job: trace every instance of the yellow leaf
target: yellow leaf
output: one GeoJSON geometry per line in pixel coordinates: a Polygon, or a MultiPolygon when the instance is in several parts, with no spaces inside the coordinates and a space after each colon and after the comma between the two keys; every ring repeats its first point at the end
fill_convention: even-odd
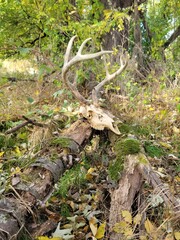
{"type": "Polygon", "coordinates": [[[174,238],[172,234],[171,232],[169,235],[168,233],[164,240],[174,240],[174,238]]]}
{"type": "Polygon", "coordinates": [[[15,149],[16,154],[19,158],[21,156],[21,152],[18,146],[16,146],[15,149]]]}
{"type": "Polygon", "coordinates": [[[129,224],[127,222],[123,221],[120,222],[115,224],[113,228],[113,232],[114,231],[117,233],[123,233],[125,228],[129,227],[129,224]]]}
{"type": "Polygon", "coordinates": [[[94,236],[96,235],[97,231],[97,224],[96,223],[97,221],[95,217],[92,217],[89,221],[89,225],[92,232],[94,236]]]}
{"type": "Polygon", "coordinates": [[[151,223],[149,219],[146,220],[144,226],[145,224],[145,228],[148,234],[150,234],[154,233],[156,229],[154,225],[151,223]]]}
{"type": "Polygon", "coordinates": [[[4,152],[0,152],[0,157],[3,156],[4,152]]]}
{"type": "Polygon", "coordinates": [[[180,133],[180,129],[175,126],[173,126],[173,131],[175,134],[179,134],[180,133]]]}
{"type": "Polygon", "coordinates": [[[122,212],[122,216],[123,216],[125,221],[129,223],[132,223],[132,216],[130,212],[125,210],[123,211],[122,212]]]}
{"type": "Polygon", "coordinates": [[[10,171],[12,171],[11,176],[15,175],[16,174],[20,174],[21,172],[21,168],[17,167],[14,169],[14,168],[10,171]]]}
{"type": "Polygon", "coordinates": [[[40,92],[38,91],[40,90],[36,90],[35,93],[36,96],[38,96],[40,92]]]}
{"type": "Polygon", "coordinates": [[[87,173],[86,176],[87,181],[88,180],[92,180],[93,178],[93,172],[97,169],[93,168],[90,168],[87,173]]]}
{"type": "Polygon", "coordinates": [[[174,232],[174,235],[176,240],[180,240],[180,232],[174,232]]]}
{"type": "Polygon", "coordinates": [[[147,237],[145,236],[140,236],[139,239],[142,240],[147,240],[147,237]]]}
{"type": "Polygon", "coordinates": [[[96,239],[100,239],[104,237],[106,225],[106,222],[105,222],[101,224],[97,230],[96,236],[95,234],[96,239]]]}
{"type": "Polygon", "coordinates": [[[55,107],[57,108],[53,108],[55,109],[53,110],[55,113],[60,111],[61,108],[59,107],[55,107]]]}
{"type": "Polygon", "coordinates": [[[163,147],[167,149],[171,149],[173,147],[171,145],[165,142],[159,142],[159,144],[163,147]]]}
{"type": "Polygon", "coordinates": [[[132,227],[127,227],[126,229],[125,227],[123,234],[127,237],[132,237],[133,236],[133,232],[132,227]]]}
{"type": "Polygon", "coordinates": [[[50,237],[44,236],[40,236],[35,239],[37,240],[62,240],[62,238],[58,237],[48,238],[50,237]]]}
{"type": "Polygon", "coordinates": [[[94,172],[96,169],[97,168],[89,168],[87,173],[91,173],[90,174],[94,172]]]}
{"type": "Polygon", "coordinates": [[[133,219],[134,224],[140,224],[142,217],[142,215],[141,214],[137,214],[133,219]]]}
{"type": "Polygon", "coordinates": [[[175,179],[176,181],[180,182],[180,177],[178,176],[176,176],[175,179]]]}

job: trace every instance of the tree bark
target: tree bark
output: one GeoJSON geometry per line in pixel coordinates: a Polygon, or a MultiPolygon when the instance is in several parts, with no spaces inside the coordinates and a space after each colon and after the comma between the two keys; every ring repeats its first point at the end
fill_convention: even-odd
{"type": "Polygon", "coordinates": [[[163,47],[164,49],[168,48],[170,44],[176,40],[180,35],[180,27],[179,25],[169,38],[163,45],[163,47]]]}
{"type": "MultiPolygon", "coordinates": [[[[142,40],[142,36],[140,26],[140,14],[138,8],[138,1],[136,0],[134,0],[134,42],[133,57],[136,61],[138,66],[137,65],[137,70],[143,75],[145,76],[146,75],[145,72],[144,62],[143,55],[142,40]]],[[[142,77],[140,76],[139,76],[140,78],[142,77]]]]}
{"type": "MultiPolygon", "coordinates": [[[[129,24],[127,20],[124,20],[124,29],[121,31],[119,31],[116,27],[115,29],[111,29],[103,38],[103,45],[104,49],[111,50],[114,48],[120,49],[119,48],[123,49],[128,50],[128,46],[129,28],[129,24]]],[[[133,1],[134,0],[122,1],[115,1],[101,0],[101,1],[103,4],[105,9],[113,9],[126,8],[132,5],[133,1]]],[[[116,61],[116,59],[113,60],[116,61]]]]}
{"type": "MultiPolygon", "coordinates": [[[[18,175],[13,176],[11,180],[10,190],[5,197],[0,200],[0,240],[15,240],[25,225],[25,219],[29,213],[33,216],[33,212],[32,208],[35,206],[43,206],[50,196],[51,196],[55,182],[57,182],[64,172],[66,168],[66,163],[64,162],[63,157],[52,162],[52,161],[48,159],[37,159],[33,164],[18,175]]],[[[81,144],[82,145],[90,136],[92,131],[91,127],[87,121],[81,119],[74,123],[68,130],[62,134],[67,137],[71,140],[71,144],[70,149],[75,152],[81,144]]]]}

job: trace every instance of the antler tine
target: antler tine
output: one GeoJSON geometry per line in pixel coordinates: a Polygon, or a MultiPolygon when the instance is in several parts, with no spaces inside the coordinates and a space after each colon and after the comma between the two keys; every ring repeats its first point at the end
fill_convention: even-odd
{"type": "Polygon", "coordinates": [[[79,49],[78,54],[81,55],[82,53],[82,51],[87,42],[93,38],[88,38],[85,40],[84,41],[81,45],[79,49]]]}
{"type": "Polygon", "coordinates": [[[102,55],[112,53],[112,51],[101,51],[96,53],[86,54],[82,54],[83,49],[85,45],[91,38],[86,39],[81,45],[76,55],[70,60],[69,61],[70,55],[70,54],[74,39],[77,37],[75,36],[73,36],[70,40],[68,44],[66,52],[64,58],[64,65],[62,69],[62,78],[65,84],[71,91],[77,99],[81,102],[85,104],[87,104],[90,102],[84,98],[78,91],[74,80],[72,84],[70,81],[69,82],[66,75],[71,66],[72,66],[79,62],[96,58],[102,56],[102,55]]]}
{"type": "Polygon", "coordinates": [[[74,40],[77,36],[76,35],[72,37],[69,42],[67,47],[66,52],[64,56],[64,64],[68,63],[70,55],[71,50],[74,40]]]}
{"type": "Polygon", "coordinates": [[[92,92],[92,100],[94,105],[98,106],[99,101],[98,96],[98,94],[100,90],[105,84],[113,79],[121,73],[126,67],[128,62],[126,58],[124,63],[121,56],[120,61],[120,67],[117,71],[112,74],[109,73],[107,64],[105,56],[103,56],[105,66],[106,76],[103,81],[102,81],[96,86],[95,87],[92,92]]]}

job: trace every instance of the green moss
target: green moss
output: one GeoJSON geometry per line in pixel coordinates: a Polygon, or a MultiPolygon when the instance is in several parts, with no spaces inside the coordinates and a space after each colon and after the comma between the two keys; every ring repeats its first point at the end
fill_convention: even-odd
{"type": "Polygon", "coordinates": [[[54,138],[52,142],[53,145],[58,145],[63,148],[68,148],[69,147],[71,143],[71,139],[64,137],[56,137],[58,138],[54,138]]]}
{"type": "Polygon", "coordinates": [[[69,217],[70,215],[70,206],[68,204],[64,203],[62,203],[61,206],[60,215],[64,217],[69,217]]]}
{"type": "Polygon", "coordinates": [[[117,141],[114,148],[115,148],[116,156],[116,160],[111,163],[110,164],[108,168],[109,176],[110,174],[111,179],[117,181],[119,178],[121,172],[123,171],[124,167],[124,157],[127,155],[131,154],[135,154],[139,152],[140,152],[140,145],[139,141],[135,139],[128,138],[126,139],[117,141]]]}
{"type": "Polygon", "coordinates": [[[145,127],[140,125],[132,125],[132,132],[136,135],[143,136],[147,136],[145,137],[149,136],[151,131],[150,131],[149,127],[145,127]]]}
{"type": "Polygon", "coordinates": [[[151,157],[160,157],[164,155],[165,155],[165,153],[163,149],[161,147],[154,145],[150,142],[145,142],[144,147],[147,154],[151,157]]]}
{"type": "Polygon", "coordinates": [[[68,191],[71,187],[75,187],[78,188],[82,187],[82,186],[86,181],[86,177],[85,179],[86,173],[86,171],[83,171],[81,165],[76,165],[71,169],[66,172],[65,173],[61,179],[58,185],[58,189],[56,193],[56,194],[60,194],[63,198],[67,197],[68,191]]]}
{"type": "Polygon", "coordinates": [[[124,123],[120,125],[119,128],[120,132],[123,134],[128,134],[131,130],[131,126],[127,124],[124,123]]]}
{"type": "Polygon", "coordinates": [[[128,139],[121,140],[116,142],[115,147],[115,153],[116,151],[117,155],[121,155],[123,156],[131,154],[135,154],[139,152],[140,152],[140,144],[138,140],[130,138],[126,138],[128,139]]]}
{"type": "Polygon", "coordinates": [[[124,168],[124,158],[122,157],[117,157],[114,162],[110,163],[109,167],[108,168],[108,172],[111,179],[117,181],[119,179],[121,171],[122,172],[124,168]]]}
{"type": "Polygon", "coordinates": [[[137,136],[137,135],[140,136],[144,136],[148,137],[150,135],[151,131],[149,126],[147,127],[146,127],[139,125],[132,125],[132,123],[126,124],[128,123],[122,123],[121,125],[120,123],[119,129],[122,134],[126,134],[126,135],[130,133],[131,134],[133,134],[137,136]]]}

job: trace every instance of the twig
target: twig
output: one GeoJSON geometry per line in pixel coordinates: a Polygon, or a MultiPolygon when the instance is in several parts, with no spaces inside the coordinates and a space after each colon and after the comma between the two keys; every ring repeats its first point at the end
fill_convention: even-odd
{"type": "Polygon", "coordinates": [[[40,123],[35,120],[30,119],[25,116],[22,116],[22,118],[23,118],[27,121],[25,122],[24,122],[6,131],[5,134],[8,134],[13,133],[23,127],[29,124],[35,125],[41,127],[47,127],[47,125],[45,124],[40,123]]]}
{"type": "Polygon", "coordinates": [[[29,124],[29,122],[25,121],[27,122],[24,122],[6,131],[5,134],[9,134],[14,132],[25,126],[29,124]]]}

